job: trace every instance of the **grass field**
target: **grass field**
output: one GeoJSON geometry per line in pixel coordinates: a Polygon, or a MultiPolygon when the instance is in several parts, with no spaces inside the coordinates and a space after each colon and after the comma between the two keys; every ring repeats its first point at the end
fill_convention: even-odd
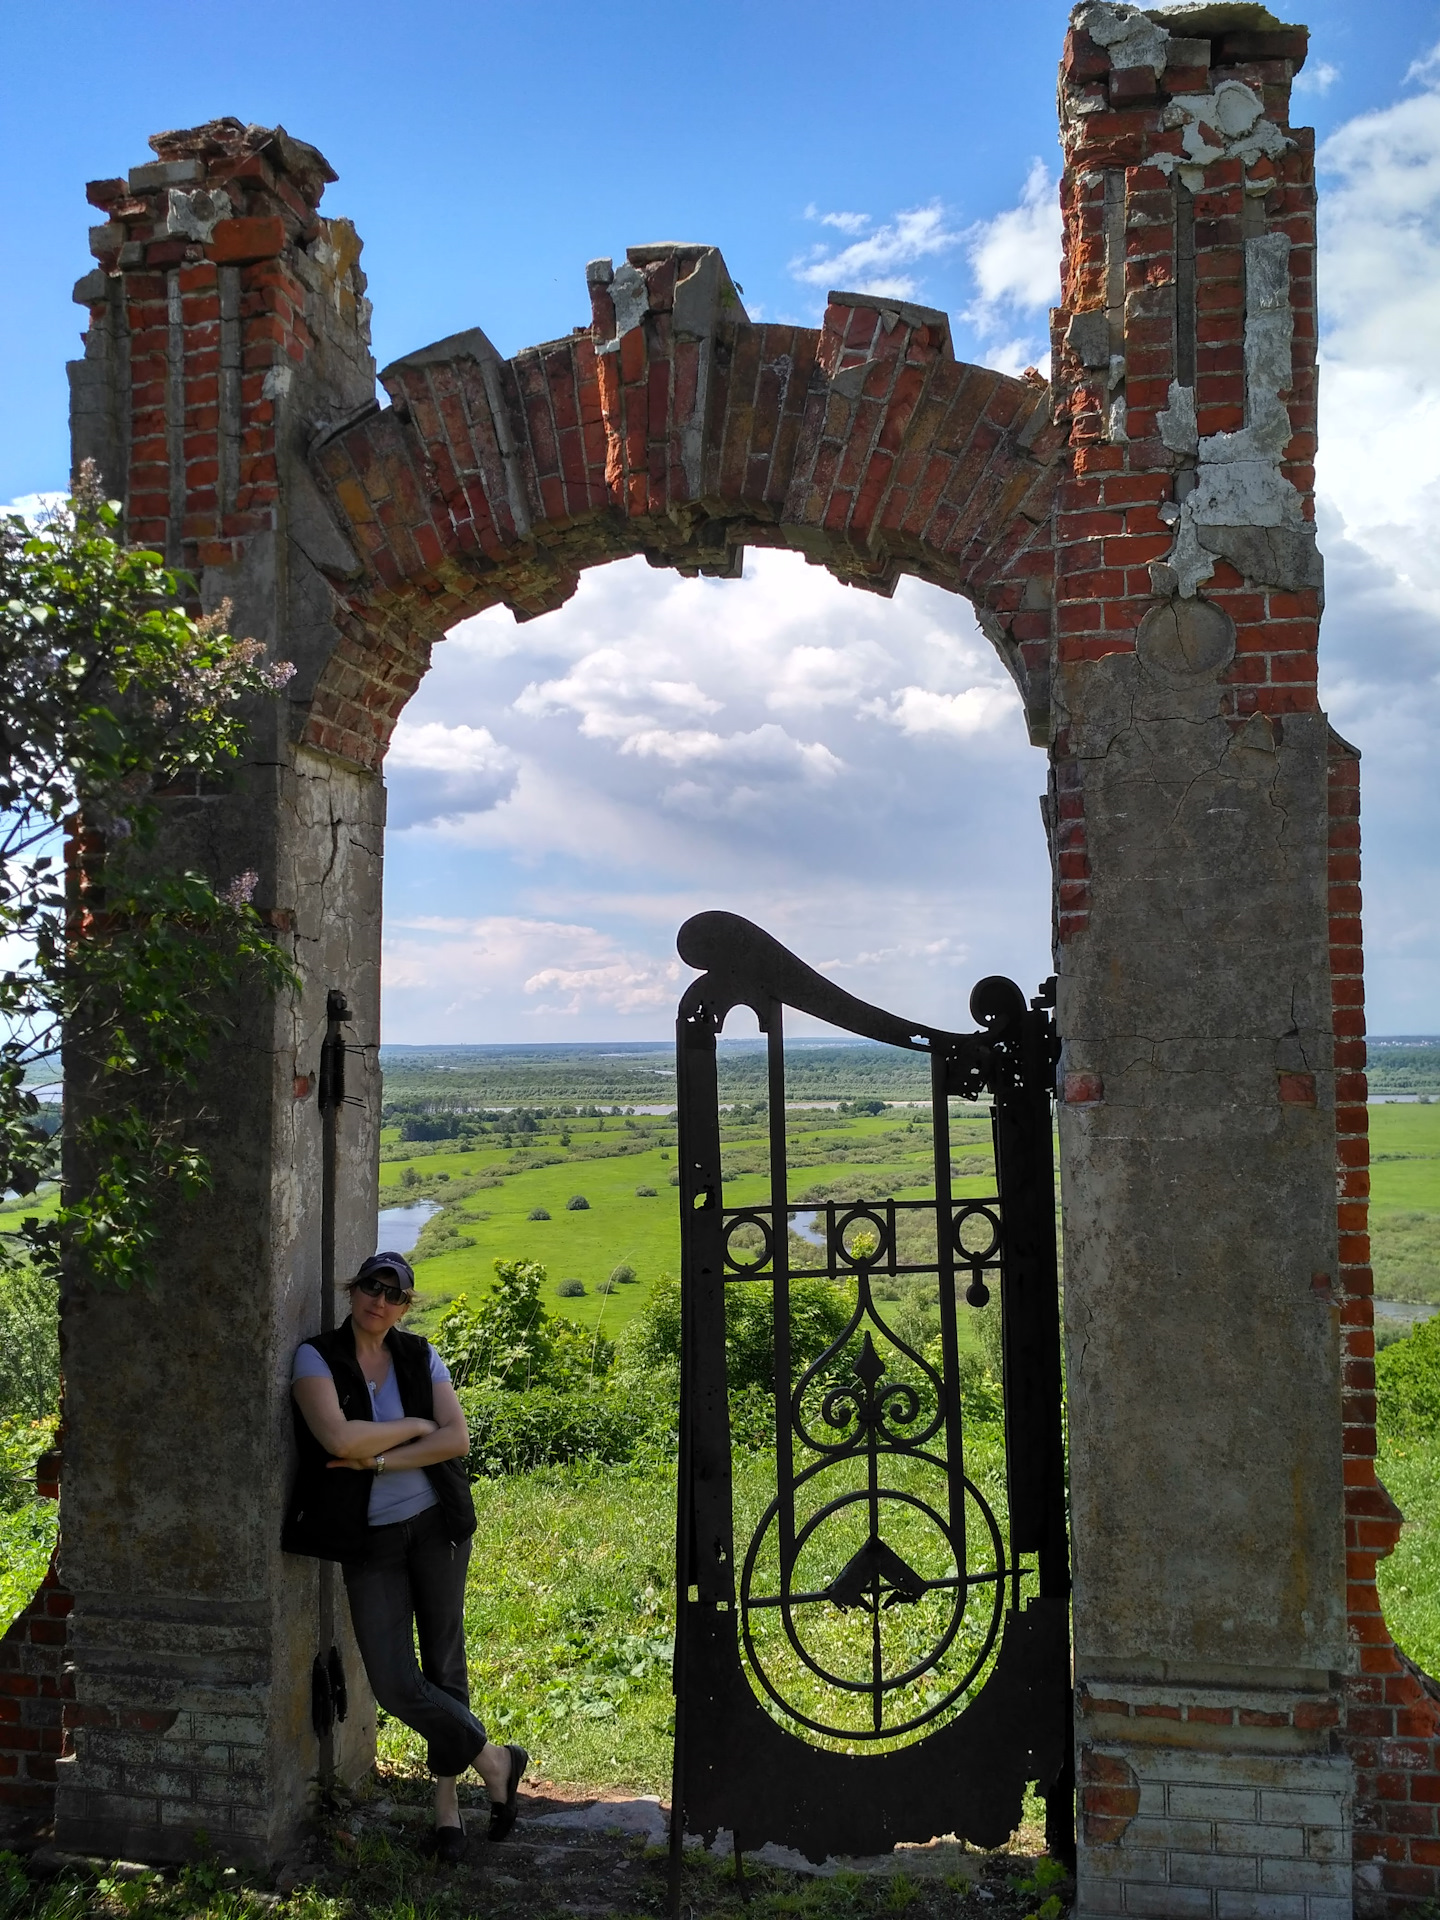
{"type": "MultiPolygon", "coordinates": [[[[587,1325],[615,1333],[634,1315],[661,1274],[678,1272],[679,1240],[673,1125],[662,1118],[605,1118],[603,1133],[595,1120],[567,1121],[568,1149],[556,1121],[515,1149],[486,1145],[459,1153],[428,1146],[410,1153],[390,1138],[380,1170],[382,1207],[422,1198],[440,1203],[446,1211],[429,1222],[417,1249],[418,1327],[433,1320],[438,1305],[458,1295],[474,1299],[492,1286],[495,1258],[543,1261],[555,1309],[587,1325]],[[635,1267],[637,1283],[604,1296],[595,1289],[619,1263],[635,1267]],[[554,1289],[564,1279],[581,1279],[587,1295],[560,1301],[554,1289]],[[452,1236],[472,1243],[431,1254],[452,1236]],[[578,1193],[590,1204],[572,1211],[566,1203],[578,1193]],[[636,1195],[639,1187],[654,1188],[653,1198],[636,1195]],[[538,1207],[549,1219],[530,1218],[538,1207]]],[[[871,1117],[792,1109],[787,1125],[790,1193],[798,1204],[815,1195],[921,1196],[934,1190],[929,1116],[903,1107],[871,1117]]],[[[727,1207],[768,1200],[767,1141],[760,1121],[721,1129],[727,1207]]],[[[952,1120],[952,1166],[957,1196],[974,1197],[994,1190],[988,1116],[952,1120]]]]}
{"type": "Polygon", "coordinates": [[[1440,1305],[1440,1105],[1392,1104],[1370,1107],[1371,1171],[1371,1234],[1376,1293],[1379,1298],[1440,1305]]]}

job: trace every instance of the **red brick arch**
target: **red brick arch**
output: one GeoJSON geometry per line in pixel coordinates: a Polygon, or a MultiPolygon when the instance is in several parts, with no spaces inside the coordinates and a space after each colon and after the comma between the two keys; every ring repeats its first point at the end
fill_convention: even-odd
{"type": "Polygon", "coordinates": [[[312,698],[307,739],[354,762],[375,766],[439,636],[461,619],[498,603],[529,619],[568,600],[584,568],[635,553],[686,574],[734,575],[747,544],[791,548],[846,582],[888,594],[906,572],[969,597],[1024,695],[1034,736],[1047,742],[1053,499],[1062,437],[1050,423],[1048,388],[1035,376],[1018,379],[955,361],[944,314],[879,296],[832,293],[822,329],[751,324],[716,249],[674,244],[632,249],[617,274],[603,261],[588,269],[594,319],[568,337],[503,359],[477,329],[400,359],[380,376],[393,402],[335,430],[312,450],[312,465],[354,547],[359,566],[342,591],[342,637],[312,698]]]}

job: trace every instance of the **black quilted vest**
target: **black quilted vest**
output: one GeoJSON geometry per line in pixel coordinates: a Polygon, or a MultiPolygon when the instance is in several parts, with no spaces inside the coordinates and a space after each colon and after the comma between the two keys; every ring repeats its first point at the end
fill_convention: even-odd
{"type": "MultiPolygon", "coordinates": [[[[281,1547],[288,1552],[339,1561],[363,1558],[369,1545],[368,1504],[375,1473],[327,1468],[331,1457],[311,1432],[297,1405],[293,1407],[299,1466],[282,1531],[281,1547]]],[[[342,1414],[349,1420],[373,1420],[370,1391],[357,1359],[351,1319],[341,1326],[310,1340],[332,1371],[342,1414]]],[[[393,1327],[386,1337],[405,1416],[434,1419],[434,1399],[429,1367],[429,1342],[393,1327]]],[[[455,1542],[470,1538],[477,1524],[464,1461],[456,1457],[424,1468],[438,1499],[439,1512],[455,1542]]]]}

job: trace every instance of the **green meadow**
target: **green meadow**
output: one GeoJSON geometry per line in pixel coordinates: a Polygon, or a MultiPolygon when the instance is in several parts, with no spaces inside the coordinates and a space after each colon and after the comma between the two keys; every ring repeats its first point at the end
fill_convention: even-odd
{"type": "Polygon", "coordinates": [[[1394,1104],[1373,1105],[1369,1110],[1371,1149],[1371,1235],[1376,1295],[1381,1298],[1421,1304],[1440,1304],[1440,1104],[1394,1104]]]}
{"type": "MultiPolygon", "coordinates": [[[[666,1116],[607,1116],[544,1120],[522,1147],[447,1148],[446,1142],[402,1144],[391,1127],[382,1138],[381,1205],[386,1208],[424,1199],[444,1209],[428,1222],[414,1253],[420,1301],[415,1324],[425,1326],[442,1303],[461,1295],[474,1301],[492,1286],[496,1258],[538,1260],[548,1269],[549,1305],[582,1324],[614,1334],[632,1318],[661,1274],[679,1272],[675,1126],[666,1116]],[[603,1294],[598,1289],[617,1265],[634,1268],[635,1281],[603,1294]],[[565,1298],[556,1289],[566,1280],[583,1282],[585,1295],[565,1298]],[[578,1195],[588,1203],[583,1210],[568,1205],[578,1195]]],[[[799,1210],[827,1199],[875,1197],[921,1198],[933,1191],[933,1151],[927,1111],[897,1106],[877,1115],[843,1115],[829,1109],[789,1110],[786,1126],[790,1197],[799,1210]]],[[[721,1126],[725,1205],[732,1208],[769,1201],[768,1138],[763,1117],[741,1108],[721,1126]]],[[[994,1190],[989,1115],[971,1108],[951,1117],[951,1164],[956,1196],[977,1198],[994,1190]]]]}
{"type": "MultiPolygon", "coordinates": [[[[633,1316],[660,1274],[678,1272],[679,1250],[674,1122],[666,1116],[607,1115],[583,1119],[543,1119],[519,1148],[485,1144],[460,1152],[442,1142],[403,1144],[395,1127],[386,1130],[380,1175],[382,1207],[429,1199],[445,1209],[427,1227],[415,1254],[422,1326],[438,1304],[460,1295],[473,1300],[492,1286],[494,1259],[535,1259],[546,1265],[551,1293],[565,1279],[582,1281],[587,1293],[556,1306],[570,1318],[613,1334],[633,1316]],[[635,1268],[636,1282],[604,1295],[596,1290],[617,1264],[635,1268]],[[583,1211],[567,1207],[576,1194],[589,1202],[583,1211]]],[[[1370,1108],[1372,1160],[1372,1235],[1377,1294],[1382,1298],[1440,1305],[1440,1109],[1440,1104],[1381,1104],[1370,1108]]],[[[786,1120],[791,1202],[867,1195],[918,1198],[932,1191],[932,1153],[928,1114],[921,1108],[896,1106],[874,1116],[791,1108],[786,1120]]],[[[763,1203],[769,1195],[764,1118],[739,1108],[721,1129],[726,1206],[763,1203]]],[[[952,1116],[951,1158],[956,1195],[975,1198],[994,1189],[989,1117],[972,1109],[952,1116]]]]}

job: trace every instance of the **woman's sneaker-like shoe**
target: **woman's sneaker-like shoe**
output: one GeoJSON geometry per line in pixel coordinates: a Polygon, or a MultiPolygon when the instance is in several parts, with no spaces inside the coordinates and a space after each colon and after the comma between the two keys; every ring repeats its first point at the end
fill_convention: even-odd
{"type": "Polygon", "coordinates": [[[488,1837],[491,1842],[501,1841],[508,1836],[515,1824],[517,1816],[517,1790],[529,1761],[529,1754],[522,1746],[511,1744],[505,1748],[510,1758],[510,1768],[507,1797],[502,1803],[491,1803],[488,1837]]]}

